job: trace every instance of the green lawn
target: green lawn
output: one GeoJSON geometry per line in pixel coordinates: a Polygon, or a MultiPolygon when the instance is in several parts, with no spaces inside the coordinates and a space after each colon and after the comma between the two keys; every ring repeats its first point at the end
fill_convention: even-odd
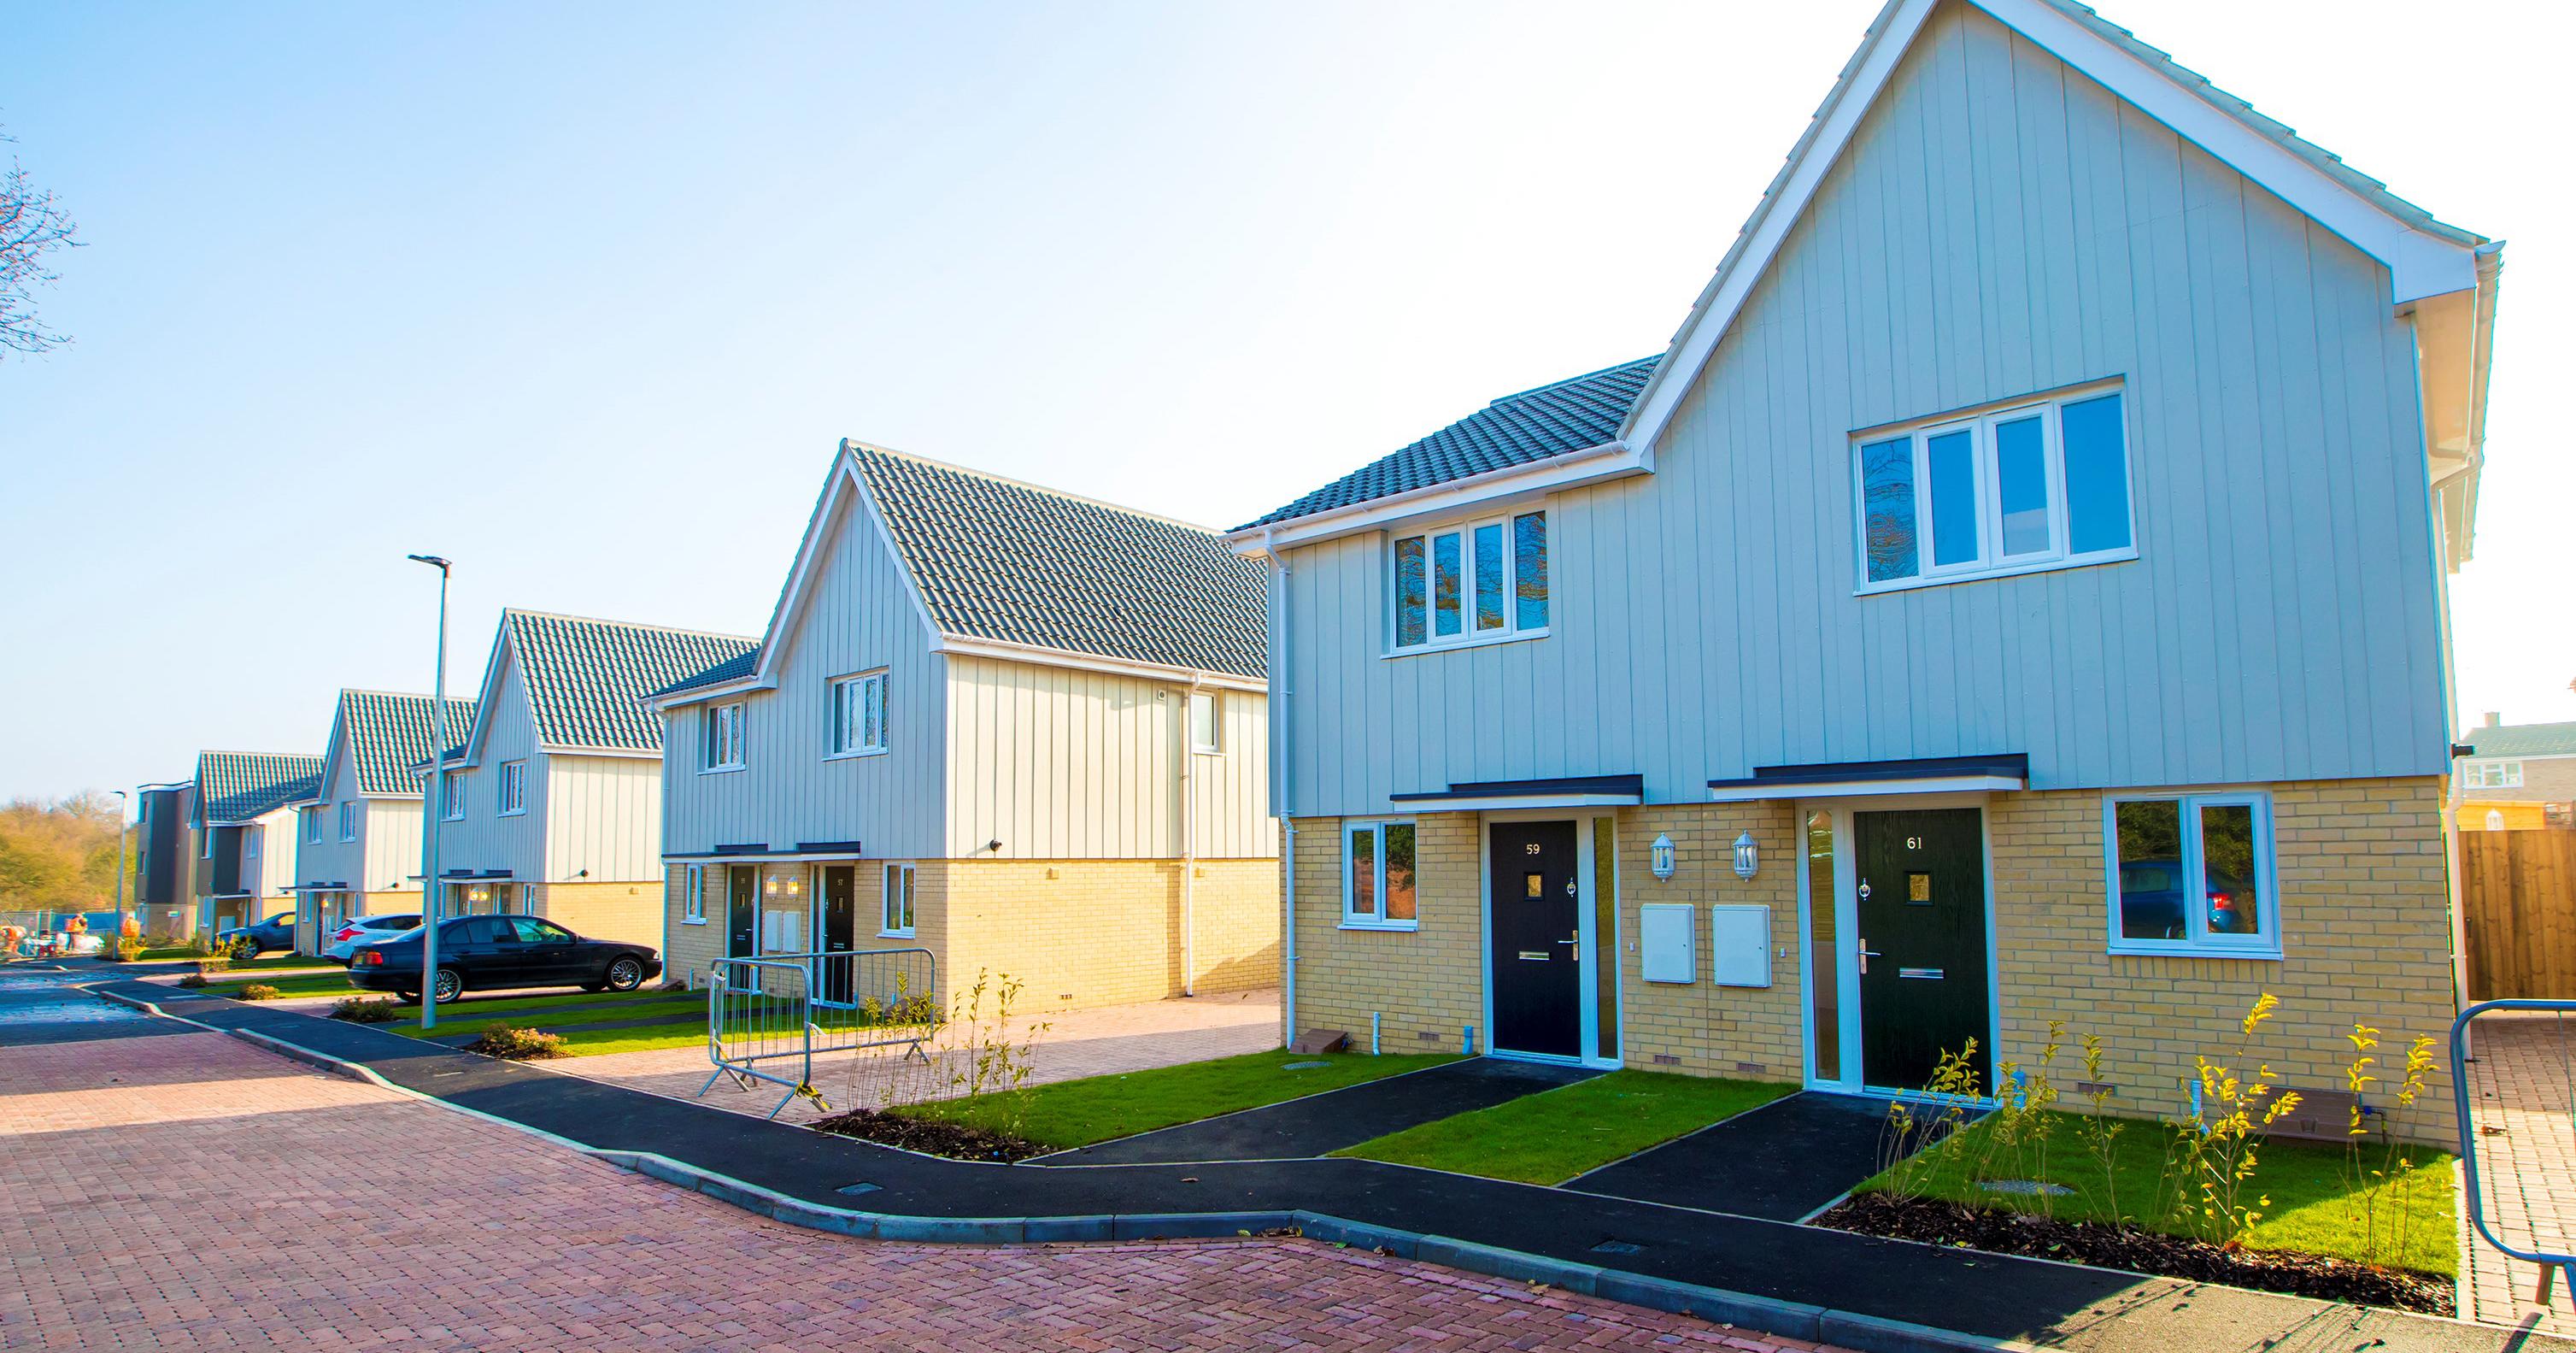
{"type": "MultiPolygon", "coordinates": [[[[232,960],[229,965],[230,970],[236,971],[318,966],[323,966],[326,961],[288,952],[252,960],[232,960]]],[[[146,949],[135,962],[178,961],[194,961],[209,957],[184,947],[146,949]]]]}
{"type": "Polygon", "coordinates": [[[1794,1092],[1792,1085],[1621,1070],[1593,1079],[1401,1131],[1331,1153],[1548,1186],[1794,1092]]]}
{"type": "MultiPolygon", "coordinates": [[[[439,1009],[442,1029],[451,1021],[479,1021],[499,1014],[525,1012],[585,1011],[584,1018],[604,1019],[622,1017],[624,1010],[601,1011],[597,1008],[671,1004],[704,1010],[708,1000],[704,992],[669,992],[647,988],[625,993],[608,992],[476,999],[470,992],[468,999],[439,1009]]],[[[401,1021],[401,1025],[416,1023],[416,1016],[401,1021]]]]}
{"type": "MultiPolygon", "coordinates": [[[[481,1032],[504,1026],[556,1031],[563,1025],[632,1018],[691,1017],[681,1027],[702,1039],[705,1031],[704,997],[638,1001],[632,997],[607,1002],[591,998],[563,998],[564,1004],[530,1007],[529,1003],[509,1002],[501,1013],[493,1013],[479,1002],[441,1008],[438,1025],[428,1032],[438,1037],[481,1032]]],[[[416,1017],[383,1026],[394,1032],[416,1038],[424,1035],[416,1017]]],[[[653,1029],[614,1032],[660,1032],[653,1029]]]]}
{"type": "Polygon", "coordinates": [[[1278,1051],[1036,1086],[1019,1092],[981,1095],[903,1107],[900,1112],[985,1126],[1057,1148],[1071,1148],[1348,1086],[1456,1060],[1451,1054],[1368,1055],[1345,1053],[1310,1056],[1278,1051]],[[1317,1062],[1325,1065],[1288,1069],[1292,1064],[1317,1062]]]}
{"type": "MultiPolygon", "coordinates": [[[[2346,1180],[2346,1151],[2338,1146],[2279,1140],[2258,1146],[2256,1171],[2243,1195],[2242,1206],[2268,1196],[2270,1203],[2247,1244],[2254,1248],[2299,1251],[2450,1276],[2457,1272],[2452,1154],[2416,1148],[2411,1191],[2383,1195],[2379,1204],[2380,1253],[2373,1254],[2359,1196],[2346,1180]]],[[[2033,1202],[1977,1187],[1976,1179],[2037,1178],[2074,1190],[2049,1200],[2050,1215],[2065,1221],[2112,1221],[2124,1217],[2156,1231],[2190,1234],[2175,1218],[2149,1215],[2170,1207],[2159,1195],[2169,1130],[2158,1122],[2122,1121],[2109,1176],[2078,1137],[2078,1115],[2051,1112],[2044,1167],[2036,1150],[2025,1146],[2017,1159],[2001,1150],[1982,1168],[1975,1162],[1991,1141],[1993,1119],[1960,1133],[1960,1149],[1927,1153],[1920,1190],[1930,1195],[1987,1207],[2013,1206],[2028,1211],[2033,1202]]],[[[1882,1173],[1856,1191],[1887,1191],[1891,1176],[1882,1173]]],[[[2364,1146],[2365,1167],[2379,1169],[2382,1148],[2364,1146]]]]}
{"type": "Polygon", "coordinates": [[[364,993],[350,982],[345,973],[334,970],[327,972],[280,976],[268,976],[255,972],[235,972],[210,976],[204,990],[213,995],[229,995],[240,985],[253,981],[275,987],[283,998],[312,996],[390,993],[364,993]]]}

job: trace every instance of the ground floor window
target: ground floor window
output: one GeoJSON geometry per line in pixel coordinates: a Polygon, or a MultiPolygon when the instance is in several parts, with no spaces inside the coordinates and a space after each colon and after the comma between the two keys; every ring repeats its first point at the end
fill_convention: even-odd
{"type": "Polygon", "coordinates": [[[1827,810],[1810,813],[1805,824],[1806,867],[1808,886],[1808,970],[1813,1038],[1813,1077],[1820,1082],[1839,1082],[1842,1078],[1840,1037],[1841,1015],[1836,919],[1838,900],[1835,873],[1835,837],[1833,815],[1827,810]]]}
{"type": "Polygon", "coordinates": [[[706,920],[705,909],[705,887],[704,866],[692,864],[685,867],[683,897],[683,921],[690,924],[704,924],[706,920]]]}
{"type": "Polygon", "coordinates": [[[1345,850],[1343,926],[1361,928],[1413,929],[1418,925],[1416,882],[1417,827],[1412,821],[1347,824],[1344,833],[1345,850]]]}
{"type": "Polygon", "coordinates": [[[915,867],[908,864],[887,864],[884,871],[883,913],[881,935],[907,937],[915,933],[915,897],[916,875],[915,867]]]}
{"type": "Polygon", "coordinates": [[[2113,952],[2275,957],[2280,954],[2271,813],[2268,795],[2257,792],[2222,792],[2201,794],[2115,796],[2105,800],[2110,947],[2113,952]]]}

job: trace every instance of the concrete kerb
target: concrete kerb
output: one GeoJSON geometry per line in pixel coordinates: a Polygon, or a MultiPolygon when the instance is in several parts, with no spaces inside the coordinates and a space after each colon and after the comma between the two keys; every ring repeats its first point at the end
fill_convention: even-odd
{"type": "Polygon", "coordinates": [[[1307,1211],[1226,1212],[997,1218],[931,1218],[834,1207],[802,1200],[656,1153],[601,1149],[396,1085],[363,1065],[248,1030],[219,1028],[169,1013],[150,1001],[95,990],[96,995],[209,1032],[226,1033],[277,1055],[544,1140],[591,1159],[693,1191],[747,1212],[797,1227],[856,1238],[915,1243],[995,1245],[1171,1239],[1219,1239],[1285,1233],[1498,1278],[1529,1283],[1779,1336],[1840,1345],[1866,1353],[2037,1353],[2036,1346],[2017,1341],[1999,1341],[1798,1303],[1554,1259],[1546,1256],[1369,1224],[1307,1211]]]}

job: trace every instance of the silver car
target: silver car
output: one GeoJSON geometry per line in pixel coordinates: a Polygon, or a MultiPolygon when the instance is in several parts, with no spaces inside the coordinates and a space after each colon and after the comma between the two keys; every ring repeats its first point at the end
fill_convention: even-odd
{"type": "Polygon", "coordinates": [[[358,948],[386,940],[420,927],[422,917],[418,914],[396,914],[383,916],[355,917],[327,933],[321,957],[346,966],[358,948]]]}

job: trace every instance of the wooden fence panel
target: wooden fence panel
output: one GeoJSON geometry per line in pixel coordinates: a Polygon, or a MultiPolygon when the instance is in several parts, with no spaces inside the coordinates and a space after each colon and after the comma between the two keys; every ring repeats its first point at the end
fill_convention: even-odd
{"type": "Polygon", "coordinates": [[[2576,999],[2576,831],[2524,831],[2466,832],[2459,834],[2462,902],[2470,993],[2472,1000],[2511,998],[2576,999]]]}

